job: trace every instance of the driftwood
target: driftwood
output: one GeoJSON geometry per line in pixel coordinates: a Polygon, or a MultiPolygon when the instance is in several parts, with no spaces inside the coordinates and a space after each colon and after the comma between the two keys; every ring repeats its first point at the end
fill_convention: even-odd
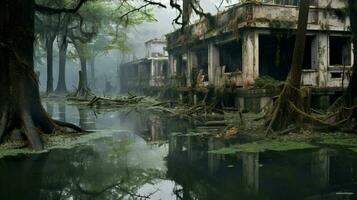
{"type": "Polygon", "coordinates": [[[222,121],[209,121],[205,122],[205,126],[215,126],[213,127],[220,126],[226,126],[227,124],[224,120],[222,121]]]}
{"type": "Polygon", "coordinates": [[[95,96],[88,104],[89,107],[106,105],[107,106],[123,106],[132,105],[140,103],[143,99],[143,97],[132,96],[126,97],[117,98],[113,98],[99,97],[95,96]]]}

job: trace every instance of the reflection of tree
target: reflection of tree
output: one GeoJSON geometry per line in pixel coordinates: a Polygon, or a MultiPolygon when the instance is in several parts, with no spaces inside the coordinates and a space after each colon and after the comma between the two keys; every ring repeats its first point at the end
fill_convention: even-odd
{"type": "Polygon", "coordinates": [[[63,102],[59,102],[58,104],[59,120],[64,121],[66,121],[66,104],[63,102]]]}
{"type": "Polygon", "coordinates": [[[259,189],[259,153],[245,153],[241,156],[243,157],[242,168],[243,166],[242,179],[245,191],[248,193],[246,194],[251,194],[253,195],[257,193],[259,189]]]}
{"type": "Polygon", "coordinates": [[[53,117],[54,109],[53,103],[49,102],[46,102],[46,110],[50,117],[53,117]]]}
{"type": "Polygon", "coordinates": [[[327,149],[321,149],[318,151],[313,153],[312,161],[311,166],[311,173],[313,177],[312,179],[312,183],[316,188],[321,189],[325,189],[329,184],[330,163],[329,153],[327,149]]]}
{"type": "Polygon", "coordinates": [[[4,159],[0,160],[0,178],[1,176],[0,199],[102,199],[148,199],[155,191],[149,191],[139,194],[137,191],[145,184],[154,183],[154,178],[158,178],[162,175],[158,170],[145,168],[146,167],[133,164],[127,155],[133,150],[131,146],[133,143],[125,139],[118,141],[111,141],[107,138],[96,141],[94,146],[90,145],[81,146],[68,150],[61,149],[55,150],[47,154],[41,154],[39,159],[34,160],[30,157],[24,160],[10,162],[4,159]],[[26,189],[26,191],[18,192],[22,189],[26,189]]]}
{"type": "MultiPolygon", "coordinates": [[[[219,188],[212,185],[212,184],[217,183],[215,175],[208,170],[211,164],[207,160],[208,158],[203,155],[201,151],[204,151],[205,142],[198,137],[186,137],[173,135],[169,139],[170,146],[169,149],[169,154],[167,160],[167,165],[168,169],[167,173],[167,177],[175,181],[178,185],[174,189],[173,193],[175,194],[177,199],[182,199],[186,200],[195,199],[213,199],[218,198],[217,194],[219,194],[219,188]]],[[[210,162],[216,162],[211,160],[210,162]]]]}
{"type": "Polygon", "coordinates": [[[31,157],[20,156],[21,164],[18,161],[19,158],[15,159],[7,158],[0,159],[0,199],[39,199],[40,195],[40,191],[42,179],[41,172],[42,172],[47,159],[47,154],[42,154],[38,155],[35,155],[31,157]],[[28,183],[31,182],[31,184],[28,183]]]}
{"type": "Polygon", "coordinates": [[[96,127],[96,125],[94,121],[90,117],[90,113],[91,111],[86,108],[83,108],[78,106],[79,120],[79,124],[82,129],[89,130],[94,130],[96,127]]]}

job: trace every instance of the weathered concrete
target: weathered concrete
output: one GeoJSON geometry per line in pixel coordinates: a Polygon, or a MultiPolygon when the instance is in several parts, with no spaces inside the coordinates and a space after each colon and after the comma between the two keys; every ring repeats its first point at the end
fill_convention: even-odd
{"type": "MultiPolygon", "coordinates": [[[[174,72],[168,67],[172,65],[169,64],[168,53],[165,51],[166,41],[162,39],[153,39],[145,43],[146,49],[146,56],[143,58],[130,61],[121,65],[118,71],[120,80],[120,91],[125,93],[126,92],[142,91],[146,87],[160,87],[164,85],[169,79],[170,74],[174,72]]],[[[172,55],[170,58],[172,63],[172,55]]]]}
{"type": "Polygon", "coordinates": [[[328,35],[325,33],[321,33],[317,35],[318,41],[318,80],[317,82],[319,87],[327,87],[328,75],[327,71],[328,65],[328,57],[329,59],[328,50],[328,35]]]}
{"type": "MultiPolygon", "coordinates": [[[[298,7],[290,2],[289,5],[282,5],[283,3],[279,1],[265,1],[257,3],[257,1],[245,1],[232,7],[224,12],[217,14],[214,27],[206,20],[202,20],[197,23],[192,25],[187,28],[188,33],[183,33],[179,30],[167,35],[169,55],[173,52],[187,51],[186,47],[189,46],[189,52],[198,47],[208,45],[208,58],[209,68],[208,72],[209,84],[219,88],[224,87],[249,87],[254,84],[255,79],[259,77],[259,34],[277,35],[278,38],[281,33],[289,35],[293,34],[296,27],[298,16],[298,7]],[[242,73],[226,73],[224,66],[219,66],[219,50],[215,45],[221,42],[233,41],[238,39],[242,40],[242,73]]],[[[347,74],[350,68],[352,62],[343,66],[334,66],[330,65],[329,60],[330,36],[350,37],[350,21],[346,10],[347,0],[316,0],[310,8],[308,26],[308,35],[314,38],[311,45],[311,69],[304,69],[302,73],[302,85],[316,87],[336,87],[348,84],[347,74]],[[337,75],[345,71],[342,76],[337,75]]],[[[347,47],[343,56],[353,60],[352,51],[352,47],[347,47]]],[[[189,63],[189,68],[192,67],[192,58],[189,63]]]]}
{"type": "Polygon", "coordinates": [[[210,85],[214,85],[215,81],[216,74],[215,73],[218,66],[219,68],[220,64],[220,53],[218,48],[212,43],[211,42],[208,46],[208,73],[209,83],[210,85]]]}
{"type": "Polygon", "coordinates": [[[255,79],[259,77],[259,46],[258,33],[257,33],[253,31],[247,31],[243,33],[243,71],[242,76],[244,77],[243,82],[244,80],[244,86],[248,86],[253,84],[255,80],[255,79]]]}
{"type": "Polygon", "coordinates": [[[197,68],[198,65],[197,60],[197,56],[195,52],[193,51],[188,51],[187,54],[187,83],[189,87],[192,87],[193,69],[193,68],[197,68]]]}

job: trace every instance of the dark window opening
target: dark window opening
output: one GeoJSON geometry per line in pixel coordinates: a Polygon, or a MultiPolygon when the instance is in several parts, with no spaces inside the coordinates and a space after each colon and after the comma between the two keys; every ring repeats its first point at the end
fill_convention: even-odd
{"type": "Polygon", "coordinates": [[[176,69],[176,75],[175,79],[179,85],[183,87],[186,86],[187,74],[187,56],[185,56],[182,54],[177,54],[175,55],[176,69]]]}
{"type": "MultiPolygon", "coordinates": [[[[199,50],[196,52],[197,60],[197,66],[198,70],[202,70],[204,74],[205,75],[207,75],[204,77],[208,77],[208,49],[201,49],[203,50],[199,50]]],[[[207,81],[206,78],[205,81],[207,81]]]]}
{"type": "Polygon", "coordinates": [[[340,72],[331,72],[331,78],[342,78],[342,73],[340,72]]]}
{"type": "Polygon", "coordinates": [[[220,53],[220,66],[225,66],[225,72],[235,72],[242,71],[242,42],[240,41],[233,41],[235,42],[230,42],[226,44],[224,44],[219,47],[220,53]]]}
{"type": "Polygon", "coordinates": [[[286,80],[290,68],[292,57],[294,47],[295,37],[284,34],[279,36],[273,35],[259,35],[259,70],[260,76],[268,76],[273,78],[277,80],[286,80]]]}
{"type": "Polygon", "coordinates": [[[168,63],[164,61],[163,66],[163,75],[165,79],[169,76],[169,71],[168,67],[169,69],[168,63]]]}
{"type": "Polygon", "coordinates": [[[314,59],[313,55],[316,55],[317,49],[315,45],[316,37],[317,36],[306,36],[305,46],[304,53],[304,59],[302,68],[305,69],[313,69],[313,67],[315,63],[315,57],[314,59]]]}
{"type": "Polygon", "coordinates": [[[330,47],[329,45],[330,54],[329,52],[330,61],[330,65],[333,66],[350,66],[351,64],[351,45],[350,38],[346,37],[332,36],[329,37],[329,41],[330,47]]]}

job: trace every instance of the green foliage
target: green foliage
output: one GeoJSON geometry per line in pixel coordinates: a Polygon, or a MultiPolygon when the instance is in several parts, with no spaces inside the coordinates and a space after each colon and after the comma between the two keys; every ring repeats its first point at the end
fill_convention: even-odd
{"type": "Polygon", "coordinates": [[[268,88],[272,87],[275,88],[281,85],[282,83],[283,85],[283,82],[275,79],[269,76],[262,76],[255,79],[255,81],[254,86],[258,88],[268,88]]]}
{"type": "Polygon", "coordinates": [[[353,137],[349,136],[345,137],[346,136],[328,136],[324,138],[318,143],[332,145],[346,146],[357,147],[357,137],[353,137]]]}
{"type": "MultiPolygon", "coordinates": [[[[37,33],[44,42],[49,34],[57,35],[61,33],[67,35],[75,46],[75,49],[69,47],[69,57],[75,60],[79,58],[78,54],[89,59],[96,57],[100,52],[105,54],[112,50],[116,49],[125,52],[131,51],[127,36],[128,32],[128,28],[146,22],[150,22],[154,20],[152,9],[148,7],[148,8],[137,10],[137,5],[129,1],[97,0],[92,0],[85,3],[77,13],[63,13],[59,15],[44,15],[38,14],[37,20],[38,22],[37,27],[38,25],[37,33]]],[[[67,8],[74,7],[79,2],[71,0],[37,0],[36,3],[49,7],[60,8],[67,8]]]]}

